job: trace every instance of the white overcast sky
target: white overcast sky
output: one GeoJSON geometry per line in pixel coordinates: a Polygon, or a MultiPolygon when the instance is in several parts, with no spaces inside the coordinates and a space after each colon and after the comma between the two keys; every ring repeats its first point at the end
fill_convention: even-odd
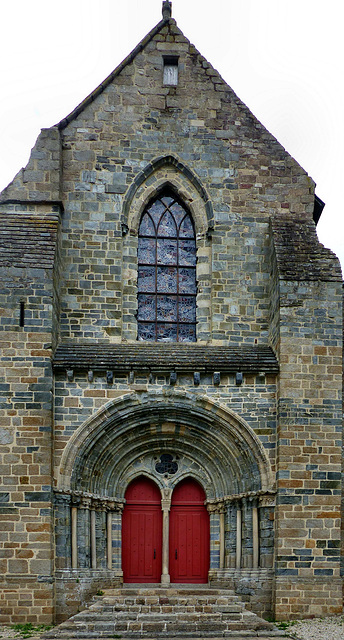
{"type": "MultiPolygon", "coordinates": [[[[320,241],[338,254],[344,267],[344,223],[343,200],[344,168],[344,0],[200,0],[173,0],[173,16],[184,33],[216,69],[261,122],[317,182],[317,195],[327,203],[317,229],[320,241]]],[[[54,125],[70,112],[111,72],[161,18],[161,0],[0,0],[0,189],[4,188],[27,161],[40,129],[54,125]]]]}

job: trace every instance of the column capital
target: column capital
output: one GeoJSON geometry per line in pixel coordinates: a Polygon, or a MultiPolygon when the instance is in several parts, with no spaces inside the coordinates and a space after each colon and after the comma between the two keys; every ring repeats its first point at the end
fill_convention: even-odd
{"type": "Polygon", "coordinates": [[[259,507],[275,507],[276,503],[276,496],[273,494],[267,494],[259,496],[259,507]]]}
{"type": "Polygon", "coordinates": [[[57,492],[59,493],[54,493],[54,499],[55,505],[62,505],[69,506],[71,503],[71,496],[72,495],[63,493],[57,492]]]}
{"type": "Polygon", "coordinates": [[[216,503],[209,503],[205,505],[209,514],[219,514],[220,512],[220,508],[218,504],[216,503]]]}
{"type": "Polygon", "coordinates": [[[171,507],[172,489],[170,488],[163,488],[162,490],[161,488],[161,493],[162,497],[161,502],[162,511],[169,511],[171,507]]]}
{"type": "Polygon", "coordinates": [[[82,496],[80,497],[79,508],[84,509],[91,509],[92,503],[92,501],[91,497],[86,496],[82,496]]]}
{"type": "Polygon", "coordinates": [[[227,512],[226,511],[226,502],[224,498],[222,498],[218,500],[208,501],[205,502],[205,505],[208,511],[208,513],[218,513],[218,514],[227,512]]]}

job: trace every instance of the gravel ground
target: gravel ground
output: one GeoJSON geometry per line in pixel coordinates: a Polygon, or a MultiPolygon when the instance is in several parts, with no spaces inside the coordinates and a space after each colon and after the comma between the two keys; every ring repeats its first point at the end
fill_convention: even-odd
{"type": "Polygon", "coordinates": [[[286,631],[290,636],[298,639],[299,640],[344,640],[344,616],[334,616],[332,617],[300,621],[289,627],[286,631]]]}
{"type": "MultiPolygon", "coordinates": [[[[301,621],[291,625],[285,630],[286,636],[300,640],[344,640],[344,616],[336,616],[326,618],[301,621]]],[[[0,626],[0,640],[11,640],[15,639],[19,640],[24,637],[29,637],[28,635],[24,636],[10,627],[0,626]]],[[[34,640],[39,640],[44,630],[40,633],[33,632],[29,639],[34,640]]],[[[242,640],[249,640],[247,637],[242,640]]],[[[237,636],[236,640],[241,640],[237,636]]]]}
{"type": "Polygon", "coordinates": [[[34,634],[31,636],[25,635],[23,636],[22,634],[15,630],[10,627],[8,627],[0,625],[0,639],[3,640],[15,639],[20,640],[24,637],[25,638],[29,638],[30,636],[30,640],[40,640],[41,633],[39,633],[31,632],[34,634]]]}

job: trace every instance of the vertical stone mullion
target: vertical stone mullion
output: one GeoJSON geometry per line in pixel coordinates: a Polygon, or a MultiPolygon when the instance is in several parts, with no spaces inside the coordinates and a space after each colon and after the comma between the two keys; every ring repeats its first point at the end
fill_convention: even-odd
{"type": "Polygon", "coordinates": [[[236,507],[235,502],[228,502],[226,506],[225,533],[225,566],[228,568],[234,568],[236,563],[236,507]]]}

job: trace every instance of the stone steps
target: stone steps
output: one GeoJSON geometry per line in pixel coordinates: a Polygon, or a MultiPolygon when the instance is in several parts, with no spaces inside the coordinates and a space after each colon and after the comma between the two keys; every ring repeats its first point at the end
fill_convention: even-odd
{"type": "Polygon", "coordinates": [[[131,585],[120,589],[106,589],[103,595],[94,597],[94,604],[44,635],[44,639],[74,639],[124,637],[149,638],[178,637],[226,637],[251,634],[261,636],[282,635],[274,629],[272,625],[246,610],[240,599],[231,590],[214,589],[200,585],[161,587],[155,585],[137,586],[131,585]]]}

